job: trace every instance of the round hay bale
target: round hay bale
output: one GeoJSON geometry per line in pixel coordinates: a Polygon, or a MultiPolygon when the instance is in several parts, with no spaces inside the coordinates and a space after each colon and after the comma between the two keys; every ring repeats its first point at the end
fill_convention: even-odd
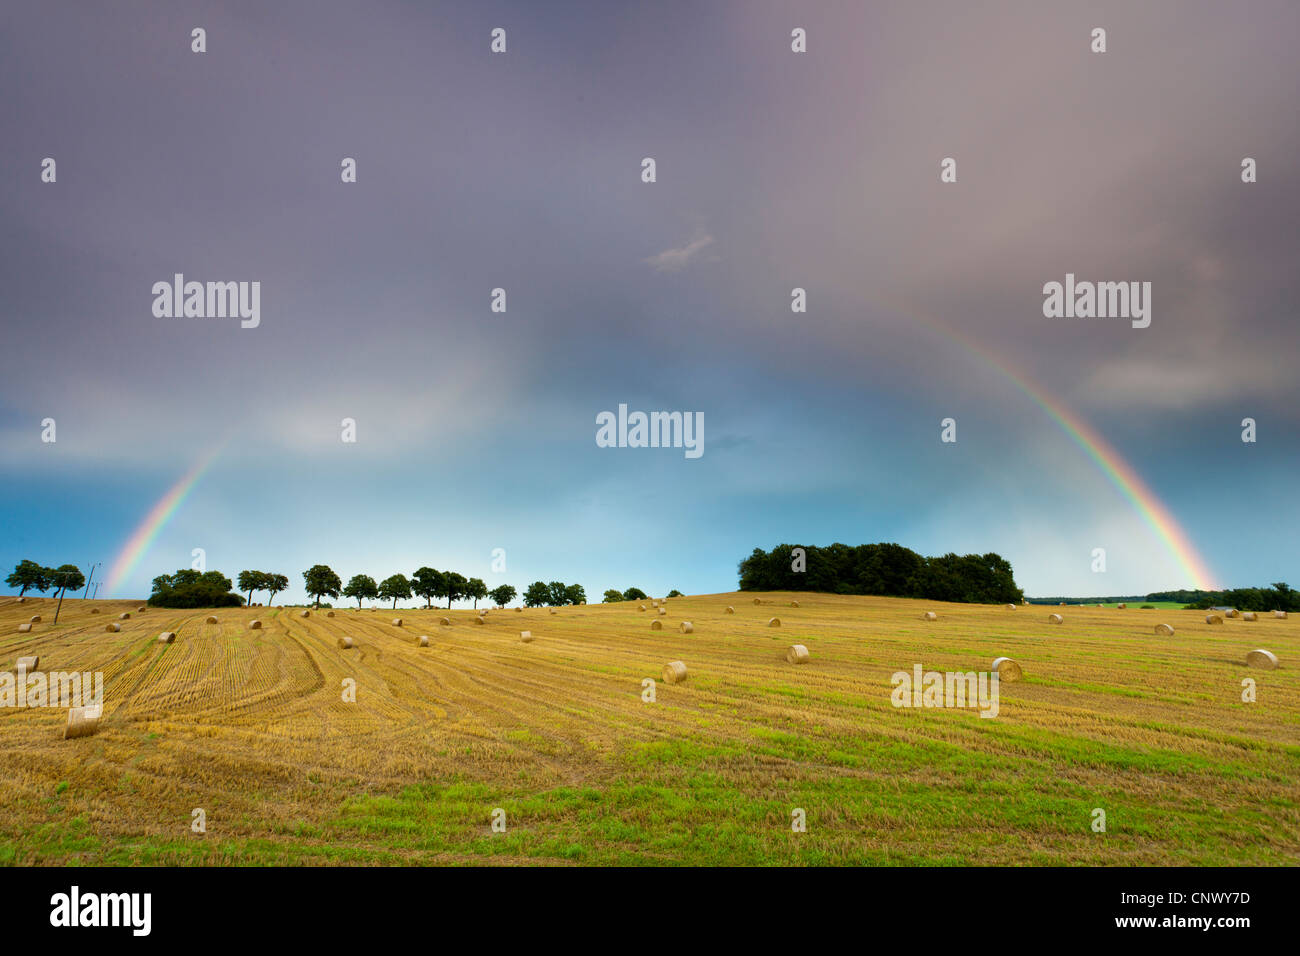
{"type": "Polygon", "coordinates": [[[651,599],[651,606],[656,608],[660,606],[660,602],[656,599],[651,599]]]}
{"type": "Polygon", "coordinates": [[[520,633],[520,641],[526,643],[532,642],[534,638],[530,630],[522,630],[520,633]]]}
{"type": "Polygon", "coordinates": [[[119,624],[115,623],[109,623],[104,630],[107,632],[114,632],[112,633],[120,632],[121,629],[119,624]]]}
{"type": "Polygon", "coordinates": [[[429,637],[426,635],[420,635],[415,644],[419,647],[429,647],[429,637]]]}
{"type": "Polygon", "coordinates": [[[1049,614],[1048,622],[1054,624],[1063,624],[1063,616],[1057,613],[1049,614]]]}
{"type": "Polygon", "coordinates": [[[140,613],[144,613],[147,609],[147,607],[143,606],[141,606],[137,608],[137,612],[140,613]]]}
{"type": "Polygon", "coordinates": [[[727,606],[725,610],[725,614],[735,614],[734,606],[727,606]]]}
{"type": "Polygon", "coordinates": [[[1058,606],[1066,606],[1066,602],[1062,601],[1061,603],[1060,601],[1058,606]]]}
{"type": "Polygon", "coordinates": [[[639,611],[643,612],[647,610],[646,606],[644,605],[639,605],[639,611]]]}
{"type": "Polygon", "coordinates": [[[39,668],[39,656],[24,656],[17,659],[15,666],[15,670],[20,674],[36,672],[39,668]]]}
{"type": "Polygon", "coordinates": [[[249,629],[262,629],[262,621],[255,619],[249,622],[249,629]]]}
{"type": "Polygon", "coordinates": [[[94,608],[90,610],[91,615],[92,614],[98,614],[102,611],[98,608],[94,608]]]}
{"type": "Polygon", "coordinates": [[[1244,612],[1241,616],[1242,622],[1253,622],[1257,620],[1257,616],[1255,612],[1244,612]]]}
{"type": "Polygon", "coordinates": [[[1208,614],[1205,619],[1207,625],[1221,625],[1225,622],[1222,617],[1216,614],[1208,614]]]}
{"type": "Polygon", "coordinates": [[[1020,665],[1009,657],[999,657],[994,660],[991,666],[991,670],[998,675],[1001,681],[1013,682],[1020,680],[1023,675],[1020,665]]]}
{"type": "Polygon", "coordinates": [[[937,614],[932,611],[928,611],[923,614],[922,619],[926,621],[937,621],[937,614]]]}
{"type": "Polygon", "coordinates": [[[801,606],[800,605],[798,601],[791,601],[789,605],[789,606],[793,608],[797,608],[801,606]]]}
{"type": "Polygon", "coordinates": [[[481,616],[475,618],[475,624],[481,626],[485,625],[485,619],[481,616]]]}
{"type": "Polygon", "coordinates": [[[665,607],[660,607],[658,610],[658,614],[662,616],[667,614],[667,610],[665,607]]]}
{"type": "Polygon", "coordinates": [[[688,675],[686,665],[681,661],[672,661],[665,665],[663,673],[663,679],[666,684],[677,684],[686,680],[688,675]]]}
{"type": "Polygon", "coordinates": [[[754,598],[752,603],[756,606],[760,605],[762,603],[760,599],[758,598],[754,598]]]}
{"type": "Polygon", "coordinates": [[[689,621],[684,621],[680,623],[680,633],[693,633],[693,624],[689,621]]]}
{"type": "Polygon", "coordinates": [[[159,643],[169,644],[174,643],[176,636],[175,632],[166,631],[161,633],[157,639],[159,643]]]}
{"type": "Polygon", "coordinates": [[[523,608],[521,607],[517,607],[516,606],[515,611],[519,613],[522,613],[523,608]]]}
{"type": "Polygon", "coordinates": [[[90,706],[70,708],[64,734],[64,740],[90,736],[96,733],[102,714],[102,705],[90,705],[90,706]]]}
{"type": "Polygon", "coordinates": [[[450,627],[452,623],[449,618],[445,617],[441,617],[439,620],[439,625],[445,627],[450,627]]]}
{"type": "Polygon", "coordinates": [[[403,619],[399,617],[392,619],[392,626],[399,627],[403,627],[403,619]]]}
{"type": "Polygon", "coordinates": [[[17,599],[17,603],[26,603],[27,599],[25,596],[21,596],[17,599]]]}
{"type": "Polygon", "coordinates": [[[32,630],[32,625],[29,623],[23,623],[18,626],[18,633],[30,633],[32,630]]]}
{"type": "Polygon", "coordinates": [[[40,615],[34,615],[29,618],[29,623],[39,623],[43,620],[40,615]]]}
{"type": "Polygon", "coordinates": [[[1273,611],[1275,618],[1280,619],[1286,619],[1288,615],[1288,611],[1278,610],[1273,611]]]}
{"type": "Polygon", "coordinates": [[[1126,603],[1120,603],[1117,605],[1117,609],[1126,609],[1127,607],[1126,603]]]}
{"type": "Polygon", "coordinates": [[[1279,664],[1278,659],[1271,651],[1264,649],[1256,649],[1247,653],[1245,659],[1248,666],[1271,670],[1277,668],[1279,664]]]}
{"type": "Polygon", "coordinates": [[[310,618],[311,614],[310,610],[301,610],[298,616],[301,618],[310,618]]]}
{"type": "Polygon", "coordinates": [[[218,618],[213,615],[208,615],[205,619],[205,624],[218,624],[218,618]]]}
{"type": "Polygon", "coordinates": [[[788,663],[797,664],[807,663],[810,657],[808,650],[803,644],[796,644],[789,647],[786,653],[785,658],[788,663]]]}
{"type": "Polygon", "coordinates": [[[339,649],[351,649],[355,647],[355,645],[352,637],[348,636],[338,637],[337,643],[339,649]]]}
{"type": "Polygon", "coordinates": [[[1171,625],[1161,623],[1154,626],[1154,633],[1163,636],[1173,636],[1175,632],[1171,625]]]}
{"type": "Polygon", "coordinates": [[[1010,603],[1004,606],[1008,609],[1014,610],[1016,607],[1016,605],[1010,603]]]}
{"type": "Polygon", "coordinates": [[[331,618],[335,616],[335,612],[332,610],[328,610],[326,613],[326,617],[331,618]]]}
{"type": "Polygon", "coordinates": [[[657,620],[652,620],[650,627],[651,630],[662,630],[663,626],[661,621],[657,620]]]}
{"type": "Polygon", "coordinates": [[[1230,609],[1225,613],[1225,617],[1230,618],[1235,618],[1239,616],[1239,610],[1235,609],[1230,609]]]}
{"type": "Polygon", "coordinates": [[[549,613],[553,615],[558,614],[558,610],[554,608],[549,609],[549,613]]]}
{"type": "Polygon", "coordinates": [[[131,616],[130,612],[123,612],[118,615],[118,620],[125,620],[130,619],[131,616]]]}
{"type": "Polygon", "coordinates": [[[771,617],[768,622],[768,627],[780,627],[781,625],[780,619],[776,617],[771,617]]]}

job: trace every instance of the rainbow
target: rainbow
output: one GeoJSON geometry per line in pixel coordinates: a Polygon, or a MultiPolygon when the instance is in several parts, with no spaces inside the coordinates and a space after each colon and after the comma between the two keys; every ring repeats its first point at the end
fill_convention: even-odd
{"type": "Polygon", "coordinates": [[[1170,511],[1145,483],[1133,467],[1081,417],[1069,411],[1060,400],[1053,397],[1026,374],[1015,370],[1004,360],[958,331],[931,317],[918,315],[912,308],[905,313],[945,338],[956,343],[979,358],[1037,404],[1087,456],[1119,491],[1172,555],[1194,589],[1216,590],[1215,576],[1170,511]]]}
{"type": "Polygon", "coordinates": [[[153,506],[130,535],[110,567],[106,580],[106,594],[113,595],[130,576],[166,524],[176,512],[202,476],[216,460],[226,443],[222,443],[204,454],[153,506]]]}
{"type": "MultiPolygon", "coordinates": [[[[963,334],[935,319],[919,315],[914,309],[900,310],[946,339],[955,342],[984,362],[1037,404],[1085,454],[1117,489],[1169,551],[1190,581],[1191,588],[1216,590],[1215,576],[1175,518],[1130,464],[1083,419],[1072,412],[1024,373],[1013,370],[1009,364],[963,334]]],[[[107,592],[112,595],[132,573],[159,533],[224,448],[224,442],[200,458],[189,471],[178,480],[150,510],[130,536],[110,568],[107,580],[107,592]]]]}

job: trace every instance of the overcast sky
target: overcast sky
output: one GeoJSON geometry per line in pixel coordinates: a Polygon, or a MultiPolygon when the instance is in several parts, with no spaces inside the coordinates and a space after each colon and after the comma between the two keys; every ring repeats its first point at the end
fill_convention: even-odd
{"type": "Polygon", "coordinates": [[[227,444],[118,593],[136,597],[203,546],[210,569],[283,571],[303,598],[301,571],[318,562],[380,578],[426,564],[521,587],[536,579],[582,582],[593,601],[608,587],[709,592],[735,588],[737,562],[757,546],[897,541],[922,553],[999,551],[1029,594],[1125,594],[1192,585],[1169,549],[1041,406],[941,329],[957,329],[1106,436],[1180,523],[1221,586],[1297,582],[1299,197],[1300,7],[1293,3],[994,4],[942,3],[399,3],[73,4],[12,0],[0,12],[0,495],[0,563],[111,563],[152,505],[211,448],[227,444]],[[1152,282],[1152,321],[1044,318],[1042,286],[1069,273],[1083,280],[1152,282]],[[178,272],[188,280],[261,282],[260,326],[244,330],[236,318],[155,318],[151,288],[178,272]],[[619,407],[704,413],[704,451],[596,447],[596,415],[619,407]],[[1089,52],[1093,27],[1107,29],[1107,53],[1089,52]],[[940,421],[957,419],[958,442],[940,443],[940,421]],[[957,159],[957,183],[940,183],[942,158],[957,159]],[[1241,182],[1242,157],[1257,159],[1258,183],[1241,182]],[[492,28],[506,29],[507,53],[488,51],[492,28]],[[357,159],[357,183],[341,183],[342,158],[357,159]],[[808,312],[791,313],[793,287],[807,289],[808,312]],[[1258,442],[1240,441],[1242,418],[1258,421],[1258,442]],[[192,28],[206,29],[207,53],[191,53],[192,28]],[[807,29],[807,53],[791,52],[793,28],[807,29]],[[1108,572],[1091,571],[1094,547],[1107,548],[1108,572]],[[489,310],[494,287],[507,290],[507,312],[489,310]],[[657,182],[641,182],[642,158],[656,159],[657,182]],[[341,441],[341,419],[356,419],[357,442],[341,441]],[[41,182],[43,158],[56,159],[57,182],[41,182]],[[57,420],[57,442],[42,442],[42,419],[57,420]],[[506,549],[506,572],[491,571],[492,549],[506,549]]]}

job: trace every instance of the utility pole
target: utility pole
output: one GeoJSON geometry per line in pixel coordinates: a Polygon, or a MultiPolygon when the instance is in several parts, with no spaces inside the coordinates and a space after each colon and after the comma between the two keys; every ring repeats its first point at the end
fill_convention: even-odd
{"type": "Polygon", "coordinates": [[[98,565],[98,561],[91,566],[90,574],[87,581],[86,591],[83,595],[83,600],[85,600],[89,593],[90,588],[90,584],[93,579],[95,569],[98,565]]]}
{"type": "Polygon", "coordinates": [[[62,579],[65,583],[64,587],[60,588],[59,601],[56,610],[55,617],[53,623],[57,624],[59,615],[61,608],[64,592],[66,591],[66,582],[70,573],[71,572],[62,572],[62,579]]]}

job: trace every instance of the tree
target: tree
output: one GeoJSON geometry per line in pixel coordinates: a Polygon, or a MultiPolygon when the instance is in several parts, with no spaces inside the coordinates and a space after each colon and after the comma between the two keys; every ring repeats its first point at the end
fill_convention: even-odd
{"type": "Polygon", "coordinates": [[[17,565],[15,569],[6,579],[6,585],[20,588],[20,596],[23,596],[28,589],[32,589],[42,593],[51,586],[48,576],[48,569],[31,560],[24,559],[17,565]]]}
{"type": "Polygon", "coordinates": [[[399,573],[387,578],[378,585],[378,597],[385,599],[392,599],[395,610],[397,599],[409,599],[412,595],[411,582],[403,575],[399,573]]]}
{"type": "Polygon", "coordinates": [[[352,576],[342,593],[343,596],[357,598],[359,610],[363,599],[373,599],[379,596],[378,586],[372,577],[362,574],[352,576]]]}
{"type": "Polygon", "coordinates": [[[441,595],[442,573],[428,566],[424,566],[413,572],[410,582],[413,593],[418,596],[426,599],[426,608],[430,607],[432,597],[441,595]]]}
{"type": "Polygon", "coordinates": [[[640,600],[644,600],[648,597],[645,592],[638,588],[633,587],[626,590],[623,594],[623,600],[627,601],[640,600]]]}
{"type": "Polygon", "coordinates": [[[515,598],[517,591],[513,586],[507,585],[501,585],[491,591],[489,595],[497,606],[503,607],[515,598]]]}
{"type": "Polygon", "coordinates": [[[315,599],[315,604],[318,609],[321,596],[327,596],[338,599],[342,586],[340,578],[332,569],[325,565],[319,563],[303,573],[307,594],[315,599]]]}
{"type": "Polygon", "coordinates": [[[485,583],[482,579],[476,578],[470,578],[465,591],[465,597],[473,599],[474,603],[473,607],[477,610],[477,600],[486,598],[488,594],[487,588],[485,583]]]}
{"type": "Polygon", "coordinates": [[[231,593],[232,581],[217,571],[209,571],[201,574],[192,568],[185,568],[170,575],[164,574],[153,578],[153,592],[148,601],[148,605],[156,607],[185,608],[239,606],[245,603],[240,595],[231,593]]]}
{"type": "Polygon", "coordinates": [[[286,575],[273,573],[264,573],[262,580],[262,588],[269,590],[268,605],[273,602],[275,595],[287,589],[289,585],[289,580],[286,575]]]}
{"type": "MultiPolygon", "coordinates": [[[[1277,594],[1278,607],[1274,610],[1293,611],[1300,611],[1300,607],[1297,603],[1295,591],[1285,582],[1275,582],[1270,586],[1277,594]]],[[[1262,607],[1258,610],[1267,610],[1262,607]]]]}
{"type": "Polygon", "coordinates": [[[237,579],[240,592],[248,592],[248,605],[252,605],[252,598],[255,590],[267,588],[266,580],[268,576],[265,572],[248,570],[240,571],[237,579]]]}
{"type": "Polygon", "coordinates": [[[45,569],[48,576],[49,586],[54,588],[53,597],[60,597],[68,590],[79,590],[85,583],[85,578],[76,565],[65,564],[56,569],[45,569]]]}
{"type": "Polygon", "coordinates": [[[672,598],[680,597],[685,596],[679,590],[673,588],[665,597],[672,598]]]}
{"type": "Polygon", "coordinates": [[[924,557],[900,545],[888,542],[850,547],[838,542],[827,547],[803,546],[805,571],[796,570],[795,545],[780,544],[769,553],[757,548],[739,564],[740,590],[786,590],[907,597],[970,603],[1019,603],[1024,593],[1016,585],[1010,563],[995,553],[959,555],[951,553],[936,557],[924,557]]]}
{"type": "Polygon", "coordinates": [[[609,589],[604,592],[603,603],[619,603],[624,601],[625,599],[622,593],[615,589],[609,589]]]}
{"type": "Polygon", "coordinates": [[[453,571],[449,571],[444,574],[442,594],[448,598],[448,609],[450,609],[453,601],[463,599],[467,596],[466,591],[469,581],[462,575],[453,571]]]}
{"type": "Polygon", "coordinates": [[[585,603],[586,597],[584,588],[579,584],[570,584],[565,589],[565,598],[568,604],[576,605],[585,603]]]}
{"type": "Polygon", "coordinates": [[[568,603],[567,594],[567,587],[563,582],[557,581],[553,581],[547,586],[548,594],[547,603],[553,606],[563,606],[568,603]]]}
{"type": "Polygon", "coordinates": [[[528,586],[523,596],[523,603],[528,607],[539,607],[548,603],[551,598],[551,592],[547,585],[543,582],[537,581],[528,586]]]}

